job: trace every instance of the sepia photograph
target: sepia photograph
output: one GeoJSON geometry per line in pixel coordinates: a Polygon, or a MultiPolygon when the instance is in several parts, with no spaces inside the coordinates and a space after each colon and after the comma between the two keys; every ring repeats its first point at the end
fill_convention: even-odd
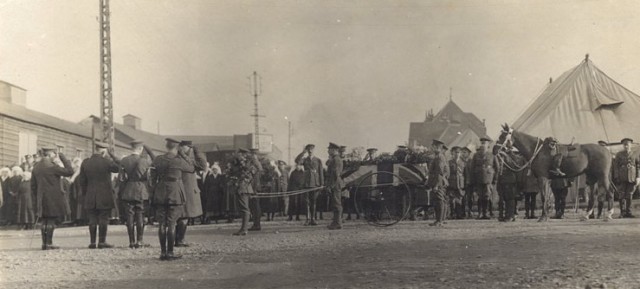
{"type": "Polygon", "coordinates": [[[466,288],[559,288],[582,289],[640,289],[640,0],[0,0],[0,288],[296,288],[466,288]]]}

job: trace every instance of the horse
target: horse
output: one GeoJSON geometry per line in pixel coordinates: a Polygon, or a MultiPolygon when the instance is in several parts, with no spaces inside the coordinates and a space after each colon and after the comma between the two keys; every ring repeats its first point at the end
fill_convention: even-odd
{"type": "MultiPolygon", "coordinates": [[[[562,149],[573,150],[572,157],[564,157],[560,168],[566,174],[562,176],[553,175],[550,171],[553,160],[550,148],[544,140],[512,129],[508,124],[504,124],[497,142],[500,147],[505,148],[514,145],[528,161],[532,172],[538,181],[538,185],[543,198],[543,210],[538,222],[547,221],[551,197],[550,179],[557,178],[571,178],[585,174],[586,182],[592,191],[597,187],[599,194],[606,194],[608,203],[608,214],[605,214],[603,220],[607,221],[611,219],[613,214],[613,193],[610,180],[610,171],[612,163],[612,155],[608,149],[598,144],[564,145],[557,145],[558,153],[562,153],[562,149]]],[[[590,204],[585,215],[580,219],[587,220],[593,211],[593,205],[590,204]]],[[[525,169],[526,165],[520,168],[525,169]]]]}

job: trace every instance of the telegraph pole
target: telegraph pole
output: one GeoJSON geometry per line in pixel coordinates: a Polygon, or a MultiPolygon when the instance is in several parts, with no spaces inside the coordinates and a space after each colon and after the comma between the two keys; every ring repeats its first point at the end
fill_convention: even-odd
{"type": "Polygon", "coordinates": [[[110,148],[114,149],[114,135],[113,112],[112,79],[111,56],[110,33],[110,17],[109,0],[99,0],[100,16],[99,14],[100,32],[100,89],[101,125],[103,134],[102,138],[104,142],[108,143],[110,148]]]}
{"type": "Polygon", "coordinates": [[[254,98],[254,114],[250,115],[254,118],[254,126],[255,124],[254,133],[254,145],[253,143],[254,148],[259,149],[260,147],[259,136],[260,132],[259,125],[259,118],[266,116],[259,114],[258,97],[261,93],[261,78],[255,70],[251,77],[252,92],[251,92],[254,98]]]}

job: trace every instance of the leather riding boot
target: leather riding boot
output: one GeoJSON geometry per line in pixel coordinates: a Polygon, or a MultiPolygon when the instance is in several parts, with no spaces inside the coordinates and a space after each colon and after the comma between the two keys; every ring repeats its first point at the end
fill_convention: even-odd
{"type": "Polygon", "coordinates": [[[242,236],[247,234],[247,229],[249,218],[250,217],[246,214],[243,214],[242,216],[241,227],[239,231],[235,233],[233,233],[233,235],[238,236],[242,236]]]}
{"type": "Polygon", "coordinates": [[[97,225],[89,225],[90,241],[89,249],[93,249],[97,248],[96,244],[97,230],[97,225]]]}
{"type": "Polygon", "coordinates": [[[46,224],[42,224],[41,227],[42,246],[42,250],[46,250],[47,248],[47,232],[47,226],[46,224]]]}
{"type": "Polygon", "coordinates": [[[103,248],[113,248],[113,245],[106,243],[107,232],[108,230],[108,225],[106,224],[100,224],[98,227],[98,240],[99,240],[98,244],[98,248],[102,249],[103,248]]]}
{"type": "Polygon", "coordinates": [[[178,247],[186,247],[188,246],[185,242],[184,240],[187,228],[188,220],[184,219],[182,219],[177,222],[175,230],[175,246],[178,247]]]}
{"type": "Polygon", "coordinates": [[[626,217],[629,218],[635,218],[635,217],[631,212],[632,202],[632,198],[630,197],[631,198],[627,198],[626,203],[625,212],[626,210],[626,217]]]}
{"type": "Polygon", "coordinates": [[[161,253],[160,260],[164,260],[166,259],[167,245],[167,226],[164,224],[159,224],[158,235],[161,249],[161,253]]]}
{"type": "Polygon", "coordinates": [[[127,224],[126,229],[127,227],[127,232],[129,239],[129,248],[135,248],[136,241],[135,228],[133,225],[134,224],[127,224]]]}
{"type": "Polygon", "coordinates": [[[144,233],[145,224],[144,226],[144,216],[142,211],[137,211],[136,214],[136,225],[135,223],[136,235],[137,235],[135,247],[137,248],[144,247],[148,247],[151,245],[144,243],[143,239],[144,233]]]}
{"type": "Polygon", "coordinates": [[[620,214],[620,218],[624,218],[626,214],[626,209],[625,211],[626,205],[626,199],[622,198],[620,198],[619,202],[620,214]]]}
{"type": "Polygon", "coordinates": [[[51,250],[52,249],[57,249],[60,247],[53,245],[52,238],[53,240],[53,238],[55,227],[55,225],[54,224],[50,224],[48,225],[47,234],[47,249],[51,250]]]}
{"type": "Polygon", "coordinates": [[[136,243],[135,236],[134,217],[134,215],[130,213],[132,212],[127,212],[127,217],[126,224],[127,232],[129,239],[129,246],[130,248],[134,248],[136,243]]]}
{"type": "Polygon", "coordinates": [[[173,226],[169,226],[166,233],[167,237],[167,248],[165,260],[169,261],[181,258],[181,256],[179,255],[174,255],[174,245],[176,236],[176,232],[174,227],[173,226]]]}

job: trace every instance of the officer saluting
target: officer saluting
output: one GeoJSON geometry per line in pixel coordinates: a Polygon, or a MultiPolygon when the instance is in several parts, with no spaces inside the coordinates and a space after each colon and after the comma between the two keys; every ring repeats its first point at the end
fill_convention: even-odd
{"type": "Polygon", "coordinates": [[[185,202],[185,192],[182,180],[182,172],[195,172],[195,167],[191,159],[178,149],[179,141],[167,137],[166,142],[167,153],[156,157],[153,161],[153,170],[152,180],[155,185],[153,190],[152,203],[156,208],[156,219],[159,224],[158,233],[161,249],[161,253],[160,260],[173,260],[182,257],[174,255],[173,251],[175,242],[175,229],[177,221],[182,215],[185,202]]]}
{"type": "Polygon", "coordinates": [[[490,195],[492,190],[491,186],[496,184],[497,178],[495,171],[497,164],[497,160],[493,154],[489,147],[491,139],[486,136],[480,139],[481,145],[476,153],[473,157],[470,165],[471,171],[471,185],[473,185],[478,196],[478,211],[482,213],[478,217],[478,219],[490,219],[487,215],[487,211],[489,207],[490,199],[490,195]]]}
{"type": "Polygon", "coordinates": [[[36,216],[41,220],[42,250],[59,249],[51,243],[56,224],[61,221],[64,216],[70,212],[64,202],[64,195],[61,185],[61,177],[69,177],[73,175],[73,169],[69,160],[61,153],[56,154],[56,148],[42,147],[42,158],[34,166],[32,174],[31,185],[32,192],[36,198],[36,216]],[[53,162],[53,161],[58,155],[64,166],[64,169],[53,162]]]}
{"type": "Polygon", "coordinates": [[[79,175],[79,183],[84,194],[84,207],[87,211],[89,217],[90,249],[101,248],[110,248],[114,247],[106,242],[109,219],[111,211],[115,206],[114,192],[111,177],[111,173],[119,173],[119,165],[114,161],[115,157],[108,149],[108,144],[101,142],[95,142],[96,153],[82,162],[79,175]],[[99,242],[96,247],[96,230],[98,230],[99,242]]]}
{"type": "Polygon", "coordinates": [[[153,152],[145,147],[142,141],[133,141],[130,143],[132,152],[129,156],[124,157],[120,162],[121,167],[123,168],[122,187],[120,191],[120,200],[124,202],[125,208],[127,232],[129,237],[129,247],[134,248],[147,247],[148,244],[143,243],[144,227],[144,202],[149,200],[149,195],[147,185],[147,178],[149,169],[151,165],[151,160],[142,156],[142,152],[146,149],[149,156],[153,159],[153,152]]]}
{"type": "Polygon", "coordinates": [[[327,165],[327,174],[326,187],[329,191],[331,195],[331,204],[333,212],[333,221],[327,228],[331,230],[342,229],[342,207],[341,192],[344,186],[344,183],[341,177],[343,168],[343,162],[339,152],[340,147],[334,143],[330,143],[328,149],[329,159],[327,165]]]}
{"type": "MultiPolygon", "coordinates": [[[[295,159],[295,163],[304,165],[305,183],[305,189],[317,188],[324,186],[324,178],[322,161],[314,155],[315,144],[308,144],[300,154],[295,159]]],[[[317,197],[319,196],[319,191],[316,190],[305,194],[305,202],[307,209],[307,213],[305,225],[310,225],[312,226],[317,225],[315,218],[317,197]]]]}
{"type": "Polygon", "coordinates": [[[195,218],[202,215],[202,206],[200,196],[200,190],[197,184],[197,178],[195,172],[204,170],[207,166],[207,162],[205,156],[198,151],[197,147],[193,146],[192,141],[183,140],[179,144],[179,150],[189,163],[194,165],[195,171],[182,171],[182,182],[184,187],[185,197],[185,204],[183,214],[177,223],[175,245],[177,247],[187,247],[188,245],[185,241],[185,236],[187,228],[188,222],[191,218],[195,218]]]}
{"type": "Polygon", "coordinates": [[[371,163],[375,162],[376,156],[377,158],[377,153],[378,149],[376,148],[368,148],[367,150],[367,154],[364,158],[362,162],[365,163],[371,163]]]}
{"type": "Polygon", "coordinates": [[[613,169],[613,179],[618,190],[621,194],[619,198],[620,202],[621,218],[635,218],[631,212],[631,208],[632,196],[636,187],[640,182],[640,160],[638,156],[631,151],[631,147],[633,140],[629,138],[625,138],[621,140],[624,150],[617,153],[614,160],[613,169]]]}

